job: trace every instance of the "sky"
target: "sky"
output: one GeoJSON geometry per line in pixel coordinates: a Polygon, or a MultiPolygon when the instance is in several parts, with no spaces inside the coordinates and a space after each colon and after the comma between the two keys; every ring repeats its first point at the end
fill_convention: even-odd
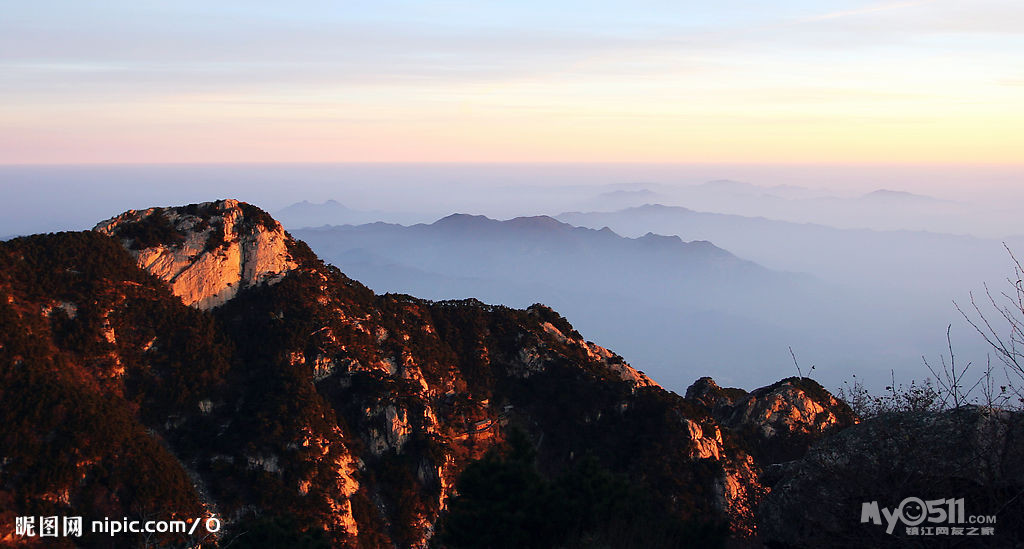
{"type": "Polygon", "coordinates": [[[112,1],[0,0],[0,164],[239,162],[585,162],[939,164],[1020,164],[1024,141],[1024,4],[1018,0],[976,0],[709,2],[640,0],[539,2],[397,1],[112,1]]]}

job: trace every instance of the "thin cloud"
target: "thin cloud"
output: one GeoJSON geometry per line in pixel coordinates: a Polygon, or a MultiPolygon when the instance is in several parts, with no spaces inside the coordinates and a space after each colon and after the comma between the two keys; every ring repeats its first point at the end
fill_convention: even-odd
{"type": "Polygon", "coordinates": [[[843,18],[880,12],[913,7],[934,3],[935,0],[919,0],[913,1],[897,2],[872,6],[856,9],[833,12],[799,19],[796,21],[803,23],[843,18]]]}

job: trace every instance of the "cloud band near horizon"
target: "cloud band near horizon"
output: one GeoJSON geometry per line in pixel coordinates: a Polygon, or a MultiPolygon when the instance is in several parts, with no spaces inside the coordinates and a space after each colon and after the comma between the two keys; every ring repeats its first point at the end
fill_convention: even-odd
{"type": "Polygon", "coordinates": [[[385,2],[372,4],[305,1],[284,8],[277,2],[75,3],[41,1],[8,5],[0,29],[0,163],[335,161],[501,161],[1018,163],[1024,131],[1024,68],[1018,63],[1024,47],[1024,5],[1016,2],[934,0],[881,3],[788,1],[755,8],[737,1],[706,5],[654,1],[533,3],[385,2]]]}

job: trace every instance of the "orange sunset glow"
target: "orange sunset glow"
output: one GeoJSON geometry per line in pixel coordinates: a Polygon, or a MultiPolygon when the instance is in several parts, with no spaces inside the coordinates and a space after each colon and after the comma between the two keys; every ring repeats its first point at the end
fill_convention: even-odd
{"type": "Polygon", "coordinates": [[[189,2],[146,12],[118,2],[51,12],[41,2],[14,7],[2,23],[6,83],[0,91],[0,163],[246,162],[257,161],[308,162],[522,162],[541,161],[1018,164],[1024,131],[1024,76],[1018,62],[1024,39],[1007,21],[1024,17],[1019,4],[989,0],[971,3],[935,1],[885,3],[793,1],[769,8],[698,7],[648,1],[647,12],[605,2],[591,8],[487,5],[459,6],[343,7],[313,2],[285,11],[268,3],[254,10],[230,3],[193,19],[199,7],[189,2]]]}

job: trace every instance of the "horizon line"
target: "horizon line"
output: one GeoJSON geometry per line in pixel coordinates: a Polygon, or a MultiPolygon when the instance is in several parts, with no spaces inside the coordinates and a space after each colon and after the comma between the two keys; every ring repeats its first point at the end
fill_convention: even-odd
{"type": "Polygon", "coordinates": [[[431,161],[417,160],[394,160],[392,161],[218,161],[88,162],[0,163],[0,169],[20,167],[121,167],[144,166],[267,166],[350,165],[450,165],[455,166],[522,165],[544,166],[595,165],[644,166],[769,166],[777,167],[796,166],[885,167],[987,167],[1024,168],[1024,162],[960,162],[952,161],[927,163],[910,161],[901,162],[895,161],[881,162],[815,161],[800,162],[796,161],[766,162],[762,161],[712,161],[702,162],[686,161],[570,160],[559,161],[531,160],[466,161],[444,160],[431,161]]]}

